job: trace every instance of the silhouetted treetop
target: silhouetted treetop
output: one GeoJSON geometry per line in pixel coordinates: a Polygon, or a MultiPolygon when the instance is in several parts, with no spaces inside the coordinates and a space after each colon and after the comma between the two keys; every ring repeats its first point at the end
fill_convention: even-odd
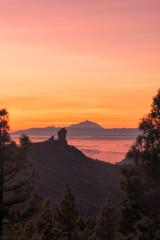
{"type": "Polygon", "coordinates": [[[139,128],[141,130],[142,134],[137,137],[136,141],[131,148],[127,155],[135,160],[135,164],[131,166],[123,167],[121,171],[122,175],[121,182],[121,187],[127,197],[129,205],[130,211],[133,212],[138,220],[133,223],[134,238],[139,240],[144,239],[149,240],[151,239],[156,240],[160,239],[160,204],[159,206],[160,198],[160,90],[158,90],[157,95],[153,98],[153,102],[151,106],[151,110],[149,114],[142,118],[140,123],[139,128]]]}
{"type": "Polygon", "coordinates": [[[35,170],[33,165],[31,161],[28,157],[28,153],[30,152],[31,148],[31,143],[28,137],[24,135],[20,137],[20,142],[18,146],[14,141],[11,141],[9,133],[9,124],[8,126],[9,117],[8,113],[6,109],[1,109],[0,112],[0,239],[11,239],[11,234],[13,240],[14,231],[13,226],[18,223],[23,223],[37,212],[38,208],[38,204],[41,200],[37,195],[33,195],[33,191],[39,176],[38,172],[35,170]],[[21,205],[21,208],[18,207],[21,205]]]}

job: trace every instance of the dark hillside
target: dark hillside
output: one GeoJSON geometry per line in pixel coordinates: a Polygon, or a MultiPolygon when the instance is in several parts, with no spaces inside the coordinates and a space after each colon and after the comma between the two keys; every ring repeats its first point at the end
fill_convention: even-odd
{"type": "Polygon", "coordinates": [[[92,214],[96,213],[98,209],[102,202],[104,202],[107,197],[112,199],[114,203],[119,200],[120,196],[120,192],[117,185],[119,174],[119,167],[111,164],[92,159],[87,157],[79,150],[74,147],[58,141],[47,141],[45,142],[33,143],[34,150],[30,157],[34,160],[36,166],[40,173],[41,177],[41,182],[38,187],[41,194],[45,197],[50,197],[56,202],[61,198],[65,187],[68,182],[76,198],[78,207],[82,214],[92,214]]]}

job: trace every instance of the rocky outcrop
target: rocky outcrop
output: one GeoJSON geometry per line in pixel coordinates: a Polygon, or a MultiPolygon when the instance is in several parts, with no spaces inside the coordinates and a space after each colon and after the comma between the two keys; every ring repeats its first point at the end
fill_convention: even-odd
{"type": "Polygon", "coordinates": [[[66,139],[67,131],[65,128],[61,128],[58,132],[58,141],[60,142],[67,143],[66,139]]]}
{"type": "Polygon", "coordinates": [[[53,142],[54,140],[54,135],[53,135],[47,140],[53,142]]]}

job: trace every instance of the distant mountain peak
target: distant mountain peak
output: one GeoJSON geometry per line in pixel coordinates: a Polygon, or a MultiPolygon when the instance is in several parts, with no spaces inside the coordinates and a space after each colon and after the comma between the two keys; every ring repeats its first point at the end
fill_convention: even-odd
{"type": "MultiPolygon", "coordinates": [[[[65,127],[67,131],[69,137],[76,137],[74,136],[81,137],[100,137],[104,137],[109,139],[114,138],[130,139],[134,139],[138,136],[139,132],[139,130],[135,128],[124,128],[106,129],[104,128],[98,124],[94,122],[87,120],[86,120],[79,123],[73,124],[67,127],[65,127]]],[[[57,134],[60,129],[60,127],[48,126],[49,127],[41,128],[32,128],[24,130],[20,130],[16,132],[12,132],[11,134],[16,135],[20,135],[24,133],[30,136],[30,135],[41,136],[53,136],[51,135],[57,136],[57,134]]]]}
{"type": "Polygon", "coordinates": [[[76,124],[95,124],[95,123],[88,120],[86,120],[84,121],[76,124]]]}
{"type": "Polygon", "coordinates": [[[67,128],[71,129],[75,128],[73,129],[80,129],[78,128],[85,129],[100,130],[105,129],[98,124],[94,122],[88,121],[90,120],[85,120],[85,121],[75,124],[73,124],[67,128]]]}
{"type": "Polygon", "coordinates": [[[81,122],[78,124],[84,124],[82,123],[87,124],[98,124],[93,122],[92,122],[88,120],[81,122]]]}

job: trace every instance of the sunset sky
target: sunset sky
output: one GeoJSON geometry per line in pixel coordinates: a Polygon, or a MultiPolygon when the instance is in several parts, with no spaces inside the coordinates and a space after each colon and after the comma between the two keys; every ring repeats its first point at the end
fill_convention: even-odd
{"type": "Polygon", "coordinates": [[[160,85],[160,0],[154,0],[74,0],[0,0],[0,96],[1,108],[6,107],[10,114],[10,120],[11,130],[23,129],[31,127],[60,126],[66,126],[86,120],[94,121],[107,128],[120,127],[136,127],[140,118],[149,111],[152,99],[160,85]]]}

